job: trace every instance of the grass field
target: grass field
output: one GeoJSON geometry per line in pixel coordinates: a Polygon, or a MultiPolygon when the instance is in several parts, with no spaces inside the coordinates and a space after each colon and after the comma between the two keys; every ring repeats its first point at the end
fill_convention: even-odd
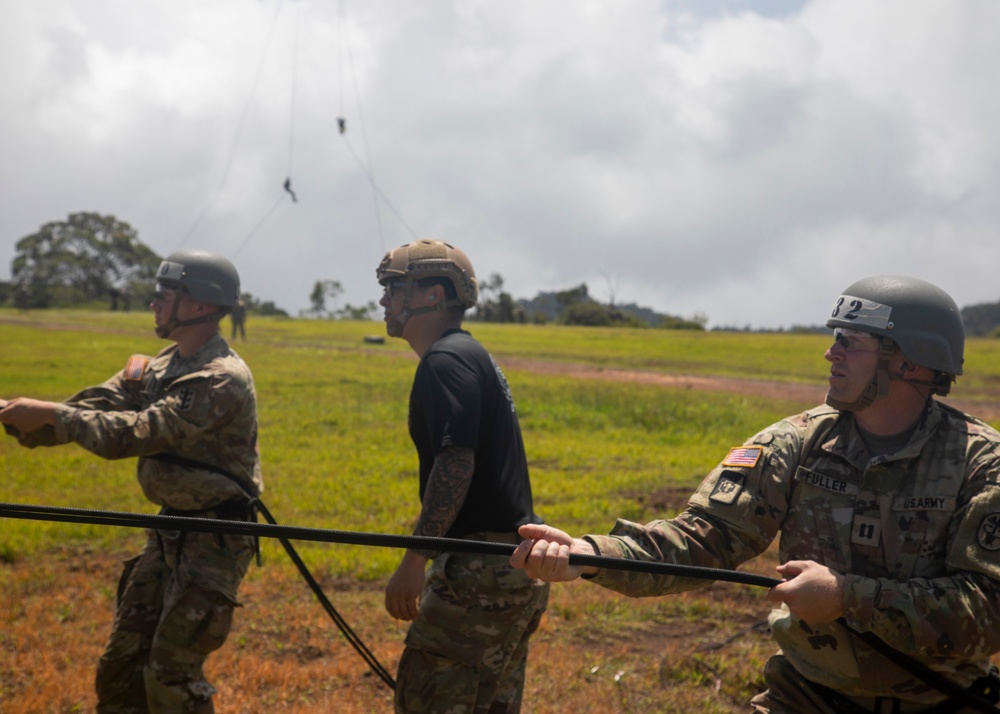
{"type": "MultiPolygon", "coordinates": [[[[572,533],[606,532],[618,517],[641,521],[672,514],[727,449],[781,417],[813,405],[776,388],[773,397],[648,385],[635,380],[574,377],[573,368],[744,378],[823,387],[827,337],[820,335],[685,332],[472,324],[468,326],[505,368],[521,418],[538,511],[548,522],[572,533]]],[[[281,523],[320,528],[408,534],[418,513],[414,457],[406,429],[406,402],[416,360],[401,340],[371,345],[362,338],[384,333],[381,323],[309,321],[250,317],[247,341],[233,345],[253,369],[258,393],[266,503],[281,523]]],[[[757,588],[717,584],[699,594],[636,601],[578,583],[554,586],[550,611],[533,643],[524,712],[741,711],[759,684],[760,665],[773,649],[763,622],[769,609],[757,588]]],[[[93,710],[90,686],[94,663],[109,629],[118,561],[140,548],[143,535],[132,529],[0,519],[0,712],[61,712],[93,710]]],[[[230,641],[209,663],[209,675],[219,688],[218,712],[390,712],[389,696],[328,621],[275,542],[264,542],[265,566],[252,569],[241,595],[244,602],[230,641]]],[[[149,313],[0,311],[0,395],[61,399],[120,370],[131,353],[153,354],[166,344],[154,337],[149,313]]],[[[27,451],[5,436],[0,439],[0,501],[153,513],[136,484],[133,461],[106,462],[74,446],[27,451]]],[[[302,543],[296,546],[342,613],[390,671],[394,671],[406,626],[392,621],[381,607],[381,589],[401,554],[391,548],[302,543]]],[[[1000,390],[999,343],[971,340],[956,397],[995,410],[1000,390]]],[[[746,567],[772,576],[774,562],[766,555],[746,567]]]]}

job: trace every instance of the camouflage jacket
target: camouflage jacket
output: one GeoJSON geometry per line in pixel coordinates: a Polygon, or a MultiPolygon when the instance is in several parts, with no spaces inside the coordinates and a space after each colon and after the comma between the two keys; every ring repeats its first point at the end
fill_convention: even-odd
{"type": "Polygon", "coordinates": [[[194,355],[182,359],[173,344],[152,358],[136,355],[130,358],[124,369],[100,385],[88,388],[67,399],[56,412],[56,425],[16,436],[25,447],[46,446],[74,442],[95,454],[110,459],[138,457],[138,480],[147,498],[155,504],[181,510],[201,510],[245,494],[242,488],[224,475],[196,465],[201,464],[227,472],[257,494],[263,487],[257,449],[256,395],[250,369],[219,334],[214,336],[194,355]]]}
{"type": "MultiPolygon", "coordinates": [[[[845,620],[852,629],[871,633],[966,687],[988,670],[990,654],[1000,651],[1000,433],[981,421],[933,401],[906,446],[895,454],[871,457],[850,413],[819,407],[772,425],[735,449],[705,479],[679,516],[642,525],[620,520],[609,536],[587,536],[600,555],[730,569],[764,551],[780,531],[779,560],[814,560],[846,575],[845,620]]],[[[772,631],[784,654],[805,677],[853,697],[890,697],[932,702],[944,697],[874,651],[839,625],[809,626],[783,606],[771,613],[772,631]]],[[[705,581],[604,569],[592,579],[604,586],[632,596],[656,595],[701,587],[705,581]]]]}

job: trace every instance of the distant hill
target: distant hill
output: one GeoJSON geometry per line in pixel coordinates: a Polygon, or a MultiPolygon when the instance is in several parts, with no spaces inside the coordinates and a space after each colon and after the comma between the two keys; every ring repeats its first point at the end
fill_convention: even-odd
{"type": "Polygon", "coordinates": [[[961,308],[961,315],[966,331],[967,336],[988,336],[994,333],[1000,326],[1000,303],[984,303],[961,308]]]}
{"type": "MultiPolygon", "coordinates": [[[[1000,302],[972,305],[961,308],[961,315],[968,337],[991,336],[1000,329],[1000,302]]],[[[540,292],[532,299],[517,299],[517,304],[522,307],[530,322],[536,314],[543,316],[545,322],[555,322],[558,318],[561,310],[556,291],[540,292]]],[[[650,326],[659,326],[665,321],[684,319],[632,303],[615,305],[616,308],[650,326]]],[[[830,329],[821,325],[797,325],[768,330],[755,329],[748,326],[715,326],[712,331],[761,332],[790,332],[795,333],[808,332],[825,333],[830,329]]],[[[586,303],[598,303],[588,296],[581,299],[586,303]]]]}
{"type": "MultiPolygon", "coordinates": [[[[528,317],[528,321],[532,321],[536,315],[544,315],[544,321],[551,323],[556,321],[562,309],[557,299],[558,291],[540,292],[532,299],[518,299],[517,303],[523,308],[528,317]]],[[[651,308],[637,305],[636,303],[620,304],[616,303],[614,307],[624,313],[632,316],[643,323],[653,327],[661,325],[666,320],[684,320],[682,318],[657,312],[651,308]]],[[[596,300],[588,296],[581,299],[583,303],[598,304],[596,300]]]]}

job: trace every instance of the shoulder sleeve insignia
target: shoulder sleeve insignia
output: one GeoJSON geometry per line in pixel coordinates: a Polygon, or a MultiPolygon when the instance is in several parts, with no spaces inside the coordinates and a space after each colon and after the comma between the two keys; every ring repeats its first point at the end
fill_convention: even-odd
{"type": "Polygon", "coordinates": [[[723,466],[732,467],[736,467],[751,468],[755,467],[763,451],[763,447],[757,446],[741,446],[739,447],[733,447],[722,463],[723,466]]]}
{"type": "Polygon", "coordinates": [[[1000,513],[994,512],[985,516],[982,520],[978,529],[977,536],[977,540],[980,546],[988,551],[995,551],[1000,550],[1000,513]]]}
{"type": "Polygon", "coordinates": [[[709,496],[710,500],[729,505],[735,503],[744,486],[746,474],[738,472],[723,472],[720,476],[712,492],[709,496]]]}
{"type": "Polygon", "coordinates": [[[129,381],[137,381],[141,380],[147,366],[149,362],[149,358],[142,355],[132,355],[129,359],[124,369],[124,378],[129,381]]]}
{"type": "Polygon", "coordinates": [[[194,404],[195,398],[195,391],[192,389],[187,387],[180,390],[178,397],[178,405],[177,407],[179,411],[187,411],[191,409],[194,404]]]}

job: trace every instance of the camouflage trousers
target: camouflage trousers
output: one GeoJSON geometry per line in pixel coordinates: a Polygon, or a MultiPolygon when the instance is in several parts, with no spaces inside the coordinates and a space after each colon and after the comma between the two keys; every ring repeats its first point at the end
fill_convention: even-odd
{"type": "Polygon", "coordinates": [[[513,714],[520,711],[530,637],[538,627],[548,601],[549,585],[525,576],[523,570],[511,568],[508,556],[444,553],[433,560],[427,572],[418,616],[409,629],[398,668],[394,710],[399,713],[470,714],[513,714]]]}
{"type": "Polygon", "coordinates": [[[776,655],[766,662],[764,673],[768,689],[751,700],[752,711],[761,714],[907,714],[914,713],[937,714],[972,714],[975,710],[948,700],[936,703],[909,701],[887,698],[849,697],[805,679],[782,655],[776,655]]]}
{"type": "Polygon", "coordinates": [[[186,714],[213,711],[211,699],[216,690],[204,678],[203,665],[209,654],[221,647],[228,635],[236,603],[234,594],[249,564],[252,553],[251,541],[243,536],[149,531],[146,546],[138,556],[126,561],[118,586],[113,629],[98,665],[95,683],[98,698],[97,711],[101,714],[186,714]]]}

